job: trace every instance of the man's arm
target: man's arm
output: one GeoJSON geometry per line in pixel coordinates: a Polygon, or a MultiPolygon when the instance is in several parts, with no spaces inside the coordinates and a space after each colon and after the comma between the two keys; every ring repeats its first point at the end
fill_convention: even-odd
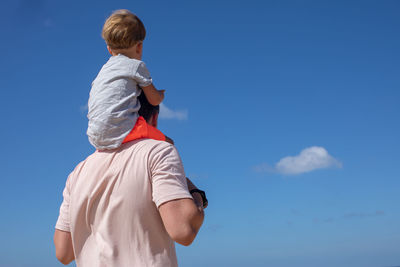
{"type": "MultiPolygon", "coordinates": [[[[192,196],[194,200],[197,207],[200,208],[207,208],[207,202],[204,206],[203,199],[200,194],[196,192],[197,193],[193,193],[192,196]]],[[[188,188],[189,192],[194,189],[198,189],[191,181],[190,179],[186,177],[188,188]]]]}
{"type": "Polygon", "coordinates": [[[201,196],[195,196],[199,194],[190,195],[189,190],[192,183],[188,185],[188,181],[185,176],[182,163],[178,153],[175,147],[164,142],[160,142],[157,149],[153,149],[152,154],[149,158],[149,164],[151,171],[152,190],[153,200],[159,210],[160,215],[166,230],[171,238],[176,242],[182,245],[187,246],[191,244],[195,238],[204,220],[204,214],[201,200],[194,200],[201,196]],[[196,202],[200,204],[198,208],[196,202]]]}
{"type": "MultiPolygon", "coordinates": [[[[202,224],[204,219],[203,202],[202,197],[197,193],[193,193],[193,200],[189,199],[180,199],[171,201],[163,204],[159,207],[159,211],[167,231],[172,239],[179,244],[187,246],[191,244],[195,238],[202,224]]],[[[197,188],[187,177],[186,179],[189,191],[197,188]]]]}
{"type": "Polygon", "coordinates": [[[54,243],[56,252],[56,256],[59,261],[65,265],[69,264],[69,263],[75,259],[73,248],[71,235],[70,231],[69,214],[70,192],[70,181],[72,174],[72,172],[67,179],[65,187],[63,191],[63,201],[60,208],[60,213],[56,225],[56,229],[54,235],[54,243]]]}
{"type": "Polygon", "coordinates": [[[75,259],[72,243],[71,233],[69,232],[62,231],[56,228],[54,236],[54,241],[56,252],[56,256],[59,261],[65,265],[67,265],[75,259]]]}
{"type": "Polygon", "coordinates": [[[177,199],[164,203],[159,207],[159,211],[165,227],[168,233],[173,240],[181,245],[188,246],[192,243],[196,236],[203,222],[204,218],[204,212],[202,207],[198,207],[192,199],[177,199]]]}

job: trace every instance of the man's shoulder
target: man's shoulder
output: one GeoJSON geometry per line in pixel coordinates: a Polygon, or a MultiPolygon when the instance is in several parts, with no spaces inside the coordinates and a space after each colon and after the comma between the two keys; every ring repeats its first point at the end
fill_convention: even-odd
{"type": "Polygon", "coordinates": [[[157,162],[161,160],[165,160],[169,159],[173,161],[180,158],[179,154],[174,145],[164,141],[160,141],[152,139],[138,139],[140,140],[133,141],[122,145],[119,149],[119,153],[123,154],[121,158],[127,159],[134,159],[138,157],[147,159],[150,162],[157,162]]]}
{"type": "Polygon", "coordinates": [[[151,164],[155,164],[158,162],[166,160],[169,161],[180,161],[180,157],[177,151],[173,145],[167,142],[151,139],[139,139],[121,145],[119,148],[111,150],[99,151],[97,150],[79,163],[76,166],[70,174],[68,178],[70,184],[74,186],[83,174],[84,178],[89,173],[100,173],[107,166],[113,166],[118,168],[122,166],[126,166],[126,162],[140,162],[143,160],[151,164]]]}
{"type": "Polygon", "coordinates": [[[150,153],[153,153],[164,150],[175,149],[173,145],[167,142],[151,139],[137,139],[139,140],[132,141],[122,145],[121,146],[118,150],[119,151],[129,151],[133,152],[138,151],[146,151],[150,153]]]}
{"type": "Polygon", "coordinates": [[[175,153],[176,150],[174,146],[168,142],[151,139],[139,139],[121,145],[120,147],[112,150],[96,151],[80,162],[75,168],[73,172],[76,172],[83,168],[87,163],[100,162],[103,160],[107,160],[107,158],[114,158],[118,154],[125,154],[126,157],[129,157],[135,154],[150,155],[154,155],[158,154],[163,155],[170,154],[171,152],[175,153]]]}

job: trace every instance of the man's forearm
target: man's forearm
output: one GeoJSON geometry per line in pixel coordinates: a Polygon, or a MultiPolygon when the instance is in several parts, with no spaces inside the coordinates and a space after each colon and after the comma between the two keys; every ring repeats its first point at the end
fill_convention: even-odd
{"type": "MultiPolygon", "coordinates": [[[[205,200],[206,202],[205,204],[204,201],[202,194],[198,193],[200,192],[196,192],[192,194],[192,196],[194,200],[197,207],[202,210],[206,208],[208,205],[207,200],[205,200]]],[[[191,181],[190,179],[186,177],[187,180],[188,190],[191,191],[195,189],[198,189],[191,181]]],[[[205,198],[205,195],[204,196],[205,198]]]]}
{"type": "MultiPolygon", "coordinates": [[[[203,201],[200,195],[195,193],[196,194],[192,194],[192,196],[196,205],[199,209],[203,210],[203,201]]],[[[188,189],[190,191],[194,189],[198,189],[191,181],[190,179],[186,177],[187,181],[188,189]]]]}
{"type": "Polygon", "coordinates": [[[56,229],[54,235],[54,241],[56,253],[56,256],[59,261],[65,265],[69,264],[71,262],[75,259],[75,254],[74,256],[72,241],[71,234],[72,233],[63,231],[56,229]]]}
{"type": "MultiPolygon", "coordinates": [[[[204,219],[204,215],[203,202],[202,197],[197,193],[193,193],[192,196],[196,205],[198,209],[198,212],[195,217],[192,221],[192,227],[195,231],[197,233],[200,228],[202,224],[204,219]]],[[[191,181],[189,178],[185,178],[187,179],[188,190],[190,191],[194,189],[198,189],[191,181]]]]}

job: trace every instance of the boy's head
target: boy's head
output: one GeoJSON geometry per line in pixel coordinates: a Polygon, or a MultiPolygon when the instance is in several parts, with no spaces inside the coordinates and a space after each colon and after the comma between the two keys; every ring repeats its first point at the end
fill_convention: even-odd
{"type": "Polygon", "coordinates": [[[110,50],[115,50],[128,49],[143,41],[146,35],[146,31],[144,26],[141,20],[135,15],[129,11],[124,9],[122,9],[114,12],[106,21],[103,27],[102,36],[110,50]]]}

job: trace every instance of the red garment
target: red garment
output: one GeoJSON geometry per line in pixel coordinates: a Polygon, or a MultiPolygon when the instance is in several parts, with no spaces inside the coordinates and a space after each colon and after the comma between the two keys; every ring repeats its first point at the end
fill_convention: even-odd
{"type": "Polygon", "coordinates": [[[145,119],[141,116],[137,119],[137,120],[135,125],[131,132],[125,138],[122,143],[126,143],[137,139],[144,138],[148,138],[163,141],[167,140],[164,134],[156,128],[148,124],[145,119]]]}

